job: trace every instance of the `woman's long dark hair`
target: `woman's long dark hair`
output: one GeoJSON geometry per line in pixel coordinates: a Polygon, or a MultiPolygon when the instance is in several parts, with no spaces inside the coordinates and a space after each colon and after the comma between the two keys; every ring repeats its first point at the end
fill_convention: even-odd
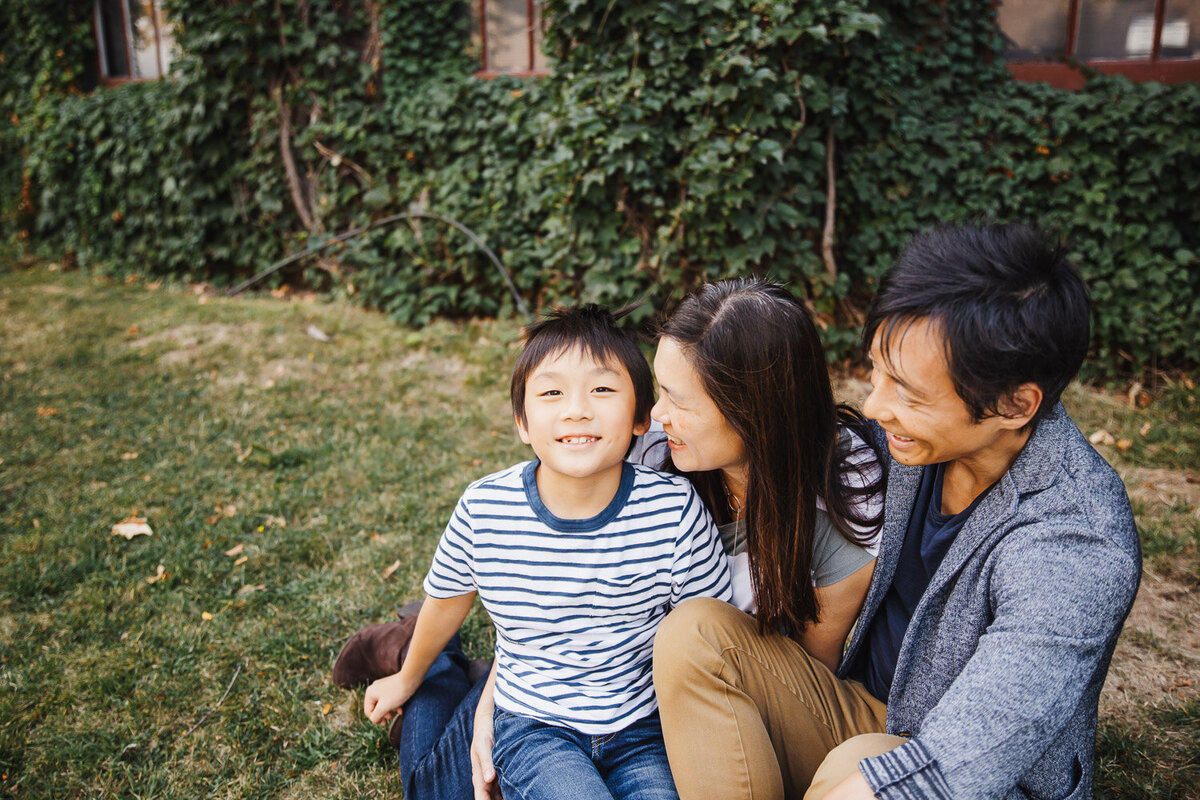
{"type": "MultiPolygon", "coordinates": [[[[815,326],[807,310],[784,287],[758,279],[731,279],[709,284],[685,299],[658,331],[679,344],[717,408],[743,442],[748,462],[744,520],[748,557],[761,631],[784,630],[795,636],[820,617],[811,577],[818,497],[822,498],[833,523],[845,537],[861,543],[871,537],[853,526],[877,531],[882,521],[882,511],[868,517],[860,500],[881,490],[883,477],[868,474],[872,459],[861,469],[855,465],[867,447],[879,458],[865,430],[865,421],[855,410],[834,403],[824,352],[815,326]],[[860,434],[863,444],[851,449],[848,437],[839,437],[839,425],[860,434]]],[[[719,525],[733,520],[719,470],[685,474],[669,461],[665,468],[690,478],[719,525]]]]}

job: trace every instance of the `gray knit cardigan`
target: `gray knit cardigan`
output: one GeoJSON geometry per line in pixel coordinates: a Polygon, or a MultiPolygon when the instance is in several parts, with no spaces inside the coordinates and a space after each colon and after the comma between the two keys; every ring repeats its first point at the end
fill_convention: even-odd
{"type": "MultiPolygon", "coordinates": [[[[980,503],[954,541],[916,609],[900,651],[888,700],[887,732],[912,737],[895,751],[862,761],[859,768],[880,798],[1084,798],[1092,795],[1098,699],[1120,628],[1132,605],[1141,575],[1141,551],[1130,505],[1120,477],[1086,441],[1060,404],[1037,427],[1013,465],[980,503]]],[[[838,674],[843,677],[863,644],[865,631],[892,581],[920,479],[920,469],[890,461],[881,549],[862,615],[838,674]]]]}

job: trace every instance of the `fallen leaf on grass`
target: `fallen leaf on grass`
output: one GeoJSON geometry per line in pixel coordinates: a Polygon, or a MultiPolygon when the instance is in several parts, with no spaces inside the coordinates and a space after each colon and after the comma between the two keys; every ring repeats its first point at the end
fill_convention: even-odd
{"type": "Polygon", "coordinates": [[[1149,422],[1145,422],[1139,430],[1139,435],[1143,437],[1147,436],[1152,428],[1152,424],[1149,422]]]}
{"type": "Polygon", "coordinates": [[[382,577],[385,579],[390,577],[394,572],[398,570],[401,565],[400,560],[396,560],[382,572],[382,577]]]}
{"type": "Polygon", "coordinates": [[[228,557],[235,557],[241,555],[244,551],[244,544],[240,543],[235,546],[224,552],[224,555],[228,557]]]}
{"type": "Polygon", "coordinates": [[[201,618],[206,621],[210,621],[214,618],[212,613],[205,611],[201,613],[201,618]]]}
{"type": "Polygon", "coordinates": [[[234,561],[234,566],[240,566],[248,561],[248,556],[241,556],[234,561]]]}
{"type": "Polygon", "coordinates": [[[1128,450],[1132,447],[1133,441],[1127,438],[1121,438],[1116,441],[1116,447],[1123,452],[1128,450]]]}
{"type": "Polygon", "coordinates": [[[128,327],[126,331],[126,335],[131,336],[137,336],[139,332],[139,327],[136,323],[128,327]]]}
{"type": "Polygon", "coordinates": [[[328,715],[331,709],[331,703],[326,703],[322,708],[321,712],[323,716],[328,715]]]}
{"type": "Polygon", "coordinates": [[[1111,445],[1115,443],[1115,437],[1106,430],[1101,429],[1096,431],[1089,436],[1089,442],[1094,445],[1111,445]]]}
{"type": "Polygon", "coordinates": [[[206,518],[207,524],[214,524],[224,517],[231,518],[237,515],[237,509],[235,505],[230,504],[228,505],[218,505],[214,506],[215,514],[206,518]]]}
{"type": "Polygon", "coordinates": [[[152,535],[153,531],[145,518],[137,517],[129,517],[117,523],[112,526],[110,535],[118,535],[123,536],[128,540],[140,535],[152,535]]]}
{"type": "Polygon", "coordinates": [[[169,576],[165,569],[164,565],[158,564],[155,575],[146,577],[145,580],[147,584],[152,584],[164,580],[169,576]]]}
{"type": "Polygon", "coordinates": [[[282,529],[286,529],[287,525],[287,520],[280,516],[268,515],[263,524],[265,527],[276,526],[282,529]]]}
{"type": "Polygon", "coordinates": [[[330,336],[316,326],[310,324],[305,331],[308,336],[320,342],[329,342],[332,340],[330,336]]]}
{"type": "Polygon", "coordinates": [[[129,451],[131,452],[125,452],[120,455],[120,460],[136,460],[140,455],[136,452],[129,451]]]}
{"type": "Polygon", "coordinates": [[[265,584],[259,584],[255,585],[244,585],[238,590],[237,595],[242,596],[246,596],[258,591],[262,591],[266,589],[265,584]]]}
{"type": "Polygon", "coordinates": [[[47,417],[56,415],[59,413],[57,409],[49,407],[38,406],[36,410],[36,414],[41,417],[47,417]]]}

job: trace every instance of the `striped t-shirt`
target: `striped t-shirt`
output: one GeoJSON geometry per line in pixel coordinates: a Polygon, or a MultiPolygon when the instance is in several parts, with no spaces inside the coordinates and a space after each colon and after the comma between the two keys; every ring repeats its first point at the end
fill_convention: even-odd
{"type": "Polygon", "coordinates": [[[539,498],[536,482],[537,461],[522,463],[471,484],[461,498],[439,544],[423,588],[433,598],[447,598],[477,591],[497,630],[495,706],[503,710],[594,735],[616,732],[656,710],[651,671],[652,644],[656,627],[669,608],[694,595],[731,599],[730,580],[725,558],[709,514],[687,480],[626,462],[616,496],[600,514],[587,519],[563,519],[552,515],[539,498]]]}

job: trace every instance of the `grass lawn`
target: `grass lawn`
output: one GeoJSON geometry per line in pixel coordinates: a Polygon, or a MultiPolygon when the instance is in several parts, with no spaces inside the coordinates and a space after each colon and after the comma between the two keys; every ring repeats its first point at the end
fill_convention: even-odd
{"type": "MultiPolygon", "coordinates": [[[[0,792],[13,797],[402,797],[401,783],[383,732],[361,716],[361,693],[336,689],[329,679],[332,661],[349,634],[419,596],[421,578],[452,505],[468,481],[527,457],[507,410],[507,379],[516,347],[516,321],[439,322],[417,332],[347,305],[265,296],[224,299],[181,287],[118,283],[43,267],[0,270],[0,792]],[[114,524],[132,516],[145,518],[154,533],[129,539],[109,533],[114,524]],[[310,325],[332,338],[312,338],[310,325]]],[[[1115,443],[1098,447],[1126,477],[1142,531],[1148,572],[1104,693],[1098,757],[1100,794],[1116,797],[1200,797],[1200,484],[1200,400],[1182,381],[1145,409],[1076,386],[1066,400],[1086,434],[1105,430],[1115,443]]],[[[491,645],[487,620],[477,609],[466,626],[468,651],[483,656],[491,645]]],[[[847,398],[862,393],[861,383],[846,381],[847,398]]]]}

